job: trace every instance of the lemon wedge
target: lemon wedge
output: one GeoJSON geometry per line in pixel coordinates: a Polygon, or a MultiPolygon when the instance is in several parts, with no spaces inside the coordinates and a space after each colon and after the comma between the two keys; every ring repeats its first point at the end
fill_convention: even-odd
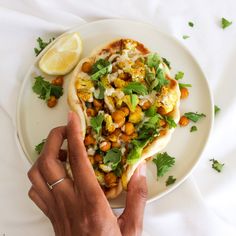
{"type": "Polygon", "coordinates": [[[39,62],[39,68],[44,72],[47,74],[52,75],[64,75],[71,71],[75,66],[78,62],[82,51],[82,42],[78,33],[76,32],[74,33],[66,34],[57,40],[46,52],[42,57],[39,62]]]}

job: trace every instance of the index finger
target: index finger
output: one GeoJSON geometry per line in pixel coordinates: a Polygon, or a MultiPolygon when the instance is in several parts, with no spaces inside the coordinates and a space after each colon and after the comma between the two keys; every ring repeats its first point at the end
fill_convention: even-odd
{"type": "Polygon", "coordinates": [[[51,130],[44,145],[44,147],[38,159],[38,166],[39,170],[45,181],[51,184],[58,180],[59,179],[64,178],[66,175],[65,169],[64,169],[63,165],[59,159],[59,154],[61,146],[63,142],[66,137],[66,127],[64,126],[60,126],[62,127],[58,127],[51,130]]]}
{"type": "Polygon", "coordinates": [[[84,144],[82,136],[82,132],[80,122],[79,116],[75,113],[70,111],[68,115],[67,136],[69,152],[69,159],[71,166],[72,173],[75,181],[79,186],[83,186],[83,192],[86,193],[90,194],[91,192],[102,191],[99,185],[88,157],[84,144]]]}

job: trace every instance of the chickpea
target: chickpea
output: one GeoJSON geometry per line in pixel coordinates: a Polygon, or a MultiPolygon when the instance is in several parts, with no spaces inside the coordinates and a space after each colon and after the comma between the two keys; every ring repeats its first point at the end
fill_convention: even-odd
{"type": "Polygon", "coordinates": [[[118,142],[112,142],[112,148],[120,148],[121,146],[122,145],[118,142]]]}
{"type": "Polygon", "coordinates": [[[98,154],[95,154],[94,159],[95,162],[98,163],[102,163],[103,159],[102,155],[98,154]]]}
{"type": "Polygon", "coordinates": [[[166,121],[162,119],[161,119],[159,123],[160,126],[162,127],[166,125],[166,121]]]}
{"type": "Polygon", "coordinates": [[[126,81],[130,79],[131,77],[131,75],[127,73],[121,73],[119,76],[119,78],[126,81]]]}
{"type": "Polygon", "coordinates": [[[158,109],[158,113],[162,115],[166,115],[167,114],[166,110],[162,107],[159,107],[158,109]]]}
{"type": "Polygon", "coordinates": [[[100,150],[101,150],[105,152],[109,150],[110,150],[111,146],[111,142],[107,141],[104,141],[100,143],[100,150]]]}
{"type": "Polygon", "coordinates": [[[102,101],[100,101],[96,99],[93,100],[93,106],[94,104],[95,108],[98,108],[100,110],[101,109],[103,105],[102,101]]]}
{"type": "Polygon", "coordinates": [[[152,104],[150,104],[152,103],[148,100],[144,102],[141,106],[143,110],[146,110],[150,108],[152,104]]]}
{"type": "Polygon", "coordinates": [[[132,139],[134,139],[138,137],[138,133],[136,132],[134,132],[131,136],[132,139]]]}
{"type": "Polygon", "coordinates": [[[93,165],[94,163],[94,157],[92,156],[88,156],[88,158],[91,164],[93,165]]]}
{"type": "Polygon", "coordinates": [[[59,76],[57,77],[53,80],[52,80],[51,84],[58,86],[62,86],[64,81],[63,76],[59,76]]]}
{"type": "Polygon", "coordinates": [[[185,88],[181,88],[180,90],[181,94],[181,99],[184,99],[188,97],[189,96],[189,92],[187,88],[183,87],[185,88]]]}
{"type": "Polygon", "coordinates": [[[125,116],[128,116],[130,112],[128,107],[121,107],[120,110],[124,112],[125,116]]]}
{"type": "Polygon", "coordinates": [[[167,130],[160,130],[159,135],[160,136],[164,136],[167,132],[167,130]]]}
{"type": "Polygon", "coordinates": [[[135,129],[133,124],[129,122],[128,121],[125,125],[125,133],[128,135],[130,135],[134,133],[135,129]]]}
{"type": "Polygon", "coordinates": [[[119,137],[115,134],[113,133],[115,132],[111,133],[108,137],[109,141],[114,142],[116,142],[118,138],[119,137]]]}
{"type": "Polygon", "coordinates": [[[129,143],[132,137],[128,135],[124,134],[122,134],[120,138],[122,138],[120,139],[127,143],[128,141],[129,143]]]}
{"type": "Polygon", "coordinates": [[[125,118],[123,118],[123,120],[118,123],[115,123],[119,126],[117,127],[120,128],[125,124],[125,118]]]}
{"type": "Polygon", "coordinates": [[[81,68],[83,72],[88,73],[90,72],[92,67],[91,63],[87,61],[88,62],[84,62],[82,65],[82,68],[81,68]]]}
{"type": "Polygon", "coordinates": [[[116,124],[117,123],[123,122],[123,121],[125,117],[125,113],[123,111],[119,110],[118,110],[112,113],[112,118],[116,124]]]}
{"type": "Polygon", "coordinates": [[[183,126],[187,126],[189,124],[189,120],[186,116],[182,116],[179,121],[179,125],[183,127],[183,126]]]}
{"type": "Polygon", "coordinates": [[[91,145],[97,144],[96,143],[96,139],[91,135],[87,135],[85,138],[84,142],[86,146],[91,145]]]}
{"type": "Polygon", "coordinates": [[[47,101],[47,106],[51,108],[57,105],[57,101],[58,102],[55,96],[50,96],[50,97],[47,101]]]}
{"type": "Polygon", "coordinates": [[[88,108],[87,107],[86,112],[88,116],[92,116],[92,117],[96,116],[97,112],[92,108],[88,108]]]}
{"type": "Polygon", "coordinates": [[[112,172],[110,172],[106,174],[104,178],[106,186],[108,187],[112,187],[117,185],[117,179],[116,175],[112,172]]]}

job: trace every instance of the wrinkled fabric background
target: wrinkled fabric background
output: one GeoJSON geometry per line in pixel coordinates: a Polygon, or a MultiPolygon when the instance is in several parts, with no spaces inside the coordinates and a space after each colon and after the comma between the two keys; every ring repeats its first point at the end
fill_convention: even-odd
{"type": "Polygon", "coordinates": [[[27,194],[30,184],[26,175],[29,165],[20,155],[16,142],[15,118],[17,97],[24,76],[34,57],[34,49],[37,37],[49,38],[62,33],[70,28],[85,22],[108,18],[120,18],[133,19],[150,23],[159,29],[181,40],[199,62],[208,79],[216,104],[222,108],[221,112],[217,115],[211,137],[206,149],[198,165],[188,179],[178,188],[161,199],[150,204],[146,208],[143,235],[157,236],[209,236],[236,235],[236,140],[235,136],[236,126],[236,39],[236,0],[221,0],[176,0],[118,0],[92,0],[88,1],[76,0],[10,0],[0,0],[0,133],[0,236],[53,235],[50,223],[28,198],[27,194]],[[218,173],[211,168],[209,158],[214,158],[226,164],[222,173],[218,173]],[[224,30],[220,26],[221,16],[233,21],[233,25],[224,30]],[[194,21],[194,28],[188,27],[188,21],[194,21]],[[181,35],[190,35],[189,39],[183,40],[181,35]]]}

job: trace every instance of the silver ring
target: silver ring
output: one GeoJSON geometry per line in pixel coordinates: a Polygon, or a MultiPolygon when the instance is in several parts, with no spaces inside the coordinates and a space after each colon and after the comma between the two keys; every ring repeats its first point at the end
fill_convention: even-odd
{"type": "Polygon", "coordinates": [[[52,190],[54,186],[60,183],[64,180],[65,180],[65,177],[62,178],[51,184],[50,185],[47,181],[47,184],[50,190],[52,190]]]}

